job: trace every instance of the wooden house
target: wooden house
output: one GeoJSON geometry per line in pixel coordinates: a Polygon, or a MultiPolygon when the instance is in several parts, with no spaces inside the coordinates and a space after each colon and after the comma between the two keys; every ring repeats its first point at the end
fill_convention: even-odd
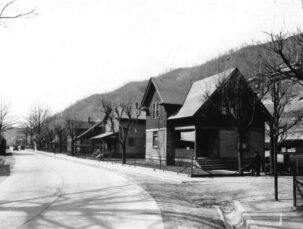
{"type": "MultiPolygon", "coordinates": [[[[279,143],[277,156],[277,160],[279,172],[292,172],[292,168],[295,164],[297,167],[297,171],[301,173],[303,173],[303,125],[299,123],[299,125],[292,128],[288,132],[285,138],[280,142],[279,143]]],[[[270,151],[270,143],[268,135],[266,138],[266,157],[270,158],[269,157],[270,151]]]]}
{"type": "MultiPolygon", "coordinates": [[[[114,157],[121,158],[122,152],[122,148],[119,142],[119,125],[124,125],[128,122],[127,118],[120,118],[119,122],[115,122],[115,126],[114,130],[111,126],[111,122],[107,120],[103,120],[104,129],[103,127],[100,133],[90,137],[93,151],[95,151],[97,148],[103,153],[104,157],[114,157]]],[[[126,152],[127,158],[133,157],[140,158],[144,158],[145,152],[145,114],[141,115],[129,129],[128,134],[126,141],[126,152]]]]}
{"type": "Polygon", "coordinates": [[[74,123],[74,133],[76,137],[74,144],[74,147],[73,145],[72,137],[69,135],[67,137],[67,151],[71,153],[72,149],[73,146],[75,150],[77,147],[80,151],[81,152],[86,153],[90,152],[90,141],[88,135],[89,137],[91,132],[97,131],[99,130],[94,130],[99,128],[99,126],[96,127],[97,124],[98,126],[98,121],[97,123],[91,120],[91,118],[88,118],[88,121],[75,120],[74,123]],[[89,130],[89,133],[86,132],[89,130]]]}
{"type": "MultiPolygon", "coordinates": [[[[147,110],[146,127],[146,160],[163,161],[168,164],[173,164],[177,161],[188,162],[192,160],[207,168],[207,165],[202,163],[210,160],[218,162],[221,165],[227,165],[237,160],[237,140],[235,127],[231,123],[224,110],[218,109],[219,104],[214,104],[216,99],[210,102],[210,98],[216,97],[219,82],[230,77],[243,77],[237,68],[234,68],[207,78],[195,82],[190,86],[181,84],[177,81],[161,82],[161,79],[151,79],[149,82],[143,98],[141,106],[147,110]]],[[[242,146],[244,150],[244,158],[251,158],[255,149],[264,157],[264,123],[268,120],[269,114],[261,102],[257,106],[252,125],[245,135],[245,139],[242,146]]],[[[251,96],[256,96],[253,92],[251,96]]]]}

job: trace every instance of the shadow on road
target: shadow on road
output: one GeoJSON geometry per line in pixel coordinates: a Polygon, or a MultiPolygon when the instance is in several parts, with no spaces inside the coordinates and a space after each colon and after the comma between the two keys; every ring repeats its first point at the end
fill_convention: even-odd
{"type": "MultiPolygon", "coordinates": [[[[63,192],[59,191],[51,195],[42,195],[37,198],[27,198],[10,201],[1,201],[0,206],[0,214],[7,212],[18,212],[22,215],[26,214],[26,218],[21,228],[30,228],[32,229],[44,227],[57,228],[88,228],[94,226],[98,226],[101,228],[115,228],[116,223],[129,221],[129,219],[140,222],[143,220],[149,221],[148,216],[157,217],[159,212],[152,210],[145,210],[141,204],[143,202],[150,203],[151,199],[149,195],[143,194],[138,196],[137,192],[132,192],[132,185],[123,185],[106,188],[92,189],[71,192],[63,192]]],[[[154,227],[157,228],[156,224],[154,227]]]]}
{"type": "MultiPolygon", "coordinates": [[[[87,228],[97,226],[101,228],[115,228],[121,222],[134,222],[138,222],[138,228],[142,221],[149,222],[153,217],[157,217],[159,212],[142,206],[142,202],[148,205],[154,200],[150,196],[143,192],[138,195],[138,192],[132,192],[133,187],[132,183],[127,185],[115,186],[111,187],[74,191],[57,192],[52,195],[42,195],[37,198],[27,198],[11,201],[4,201],[0,203],[0,214],[7,211],[17,212],[28,215],[22,227],[32,229],[44,227],[67,228],[87,228]]],[[[185,220],[189,220],[193,221],[198,225],[203,225],[207,228],[223,228],[223,226],[207,217],[200,217],[194,214],[184,212],[172,211],[161,212],[170,220],[177,218],[180,223],[185,220]]],[[[158,228],[162,222],[151,222],[150,228],[158,228]]],[[[132,228],[137,228],[135,224],[132,228]]]]}
{"type": "Polygon", "coordinates": [[[14,159],[10,157],[6,156],[1,156],[0,159],[0,176],[9,176],[11,173],[11,168],[13,164],[14,159]]]}

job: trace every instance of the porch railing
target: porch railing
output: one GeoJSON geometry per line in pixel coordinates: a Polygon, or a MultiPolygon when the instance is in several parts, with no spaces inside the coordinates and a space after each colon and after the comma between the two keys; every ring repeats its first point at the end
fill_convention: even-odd
{"type": "Polygon", "coordinates": [[[193,149],[188,149],[176,148],[175,151],[175,157],[179,159],[191,159],[194,154],[195,150],[193,149]]]}

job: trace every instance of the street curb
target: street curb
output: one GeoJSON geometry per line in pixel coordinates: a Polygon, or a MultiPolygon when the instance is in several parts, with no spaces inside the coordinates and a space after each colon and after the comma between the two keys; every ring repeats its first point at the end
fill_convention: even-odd
{"type": "Polygon", "coordinates": [[[222,212],[218,214],[220,214],[220,217],[222,213],[223,220],[224,218],[225,227],[228,229],[241,229],[250,228],[253,224],[254,228],[255,229],[259,229],[259,228],[249,214],[241,204],[240,201],[234,201],[233,204],[234,205],[234,209],[230,212],[224,212],[222,208],[223,207],[218,207],[218,212],[222,212]]]}
{"type": "Polygon", "coordinates": [[[215,207],[222,222],[223,222],[226,229],[232,229],[231,225],[229,225],[225,219],[224,214],[220,207],[218,206],[215,207]]]}

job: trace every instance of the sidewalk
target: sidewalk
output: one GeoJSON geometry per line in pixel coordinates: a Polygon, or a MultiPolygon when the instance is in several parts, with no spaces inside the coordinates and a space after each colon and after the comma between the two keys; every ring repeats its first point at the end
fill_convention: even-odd
{"type": "MultiPolygon", "coordinates": [[[[261,179],[255,185],[260,187],[260,190],[256,191],[249,191],[248,189],[246,196],[238,197],[237,200],[233,201],[233,205],[231,209],[227,209],[221,208],[226,224],[227,228],[247,228],[251,229],[266,228],[285,228],[294,229],[303,228],[303,211],[293,208],[292,183],[292,177],[281,177],[279,180],[279,201],[274,201],[273,183],[273,179],[261,179]]],[[[300,203],[302,207],[303,202],[301,199],[300,203]]]]}
{"type": "Polygon", "coordinates": [[[164,181],[181,183],[185,182],[189,182],[193,180],[193,178],[190,178],[187,174],[179,173],[163,170],[156,169],[145,167],[138,166],[128,165],[127,164],[123,165],[119,163],[114,163],[103,161],[98,161],[89,159],[85,159],[76,157],[69,156],[65,154],[57,154],[40,151],[36,151],[36,153],[42,154],[46,156],[56,157],[62,159],[76,162],[77,163],[104,168],[121,173],[130,173],[134,175],[139,175],[150,176],[164,181]]]}

